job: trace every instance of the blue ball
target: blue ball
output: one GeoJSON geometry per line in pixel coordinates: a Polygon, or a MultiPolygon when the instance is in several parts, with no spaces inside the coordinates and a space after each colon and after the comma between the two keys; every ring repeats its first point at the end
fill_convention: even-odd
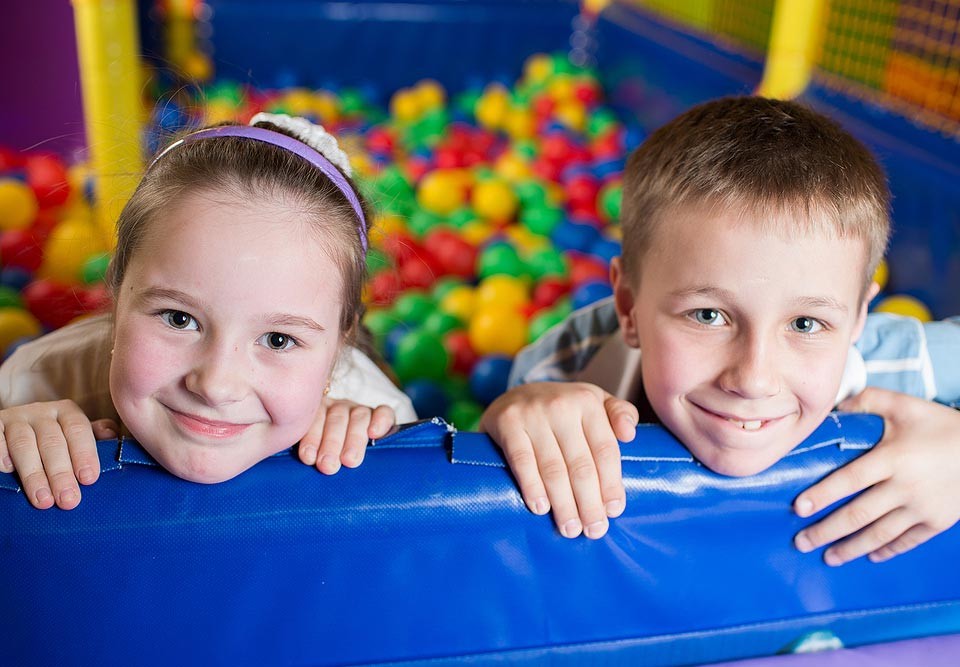
{"type": "Polygon", "coordinates": [[[594,163],[592,169],[593,174],[601,180],[609,176],[619,174],[624,171],[625,163],[623,159],[609,159],[607,160],[601,160],[594,163]]]}
{"type": "Polygon", "coordinates": [[[558,250],[574,250],[586,253],[600,237],[600,231],[592,225],[564,220],[555,227],[550,235],[551,241],[558,250]]]}
{"type": "Polygon", "coordinates": [[[589,253],[607,263],[609,263],[612,259],[621,255],[621,243],[612,239],[601,237],[589,248],[589,253]]]}
{"type": "Polygon", "coordinates": [[[417,379],[405,384],[404,391],[411,400],[417,415],[421,418],[427,418],[435,416],[441,417],[446,414],[449,406],[448,398],[443,388],[436,382],[426,379],[417,379]]]}
{"type": "Polygon", "coordinates": [[[503,355],[487,355],[478,360],[471,372],[469,379],[469,386],[471,394],[476,401],[484,406],[488,405],[495,399],[506,391],[510,371],[513,363],[511,358],[503,355]]]}
{"type": "Polygon", "coordinates": [[[411,327],[404,323],[399,323],[388,332],[384,338],[383,347],[383,354],[386,361],[390,363],[394,362],[397,348],[401,340],[411,331],[411,327]]]}
{"type": "Polygon", "coordinates": [[[9,266],[0,270],[0,284],[18,291],[22,291],[33,279],[33,274],[27,270],[20,267],[13,266],[9,266]]]}
{"type": "Polygon", "coordinates": [[[612,288],[610,284],[604,281],[590,281],[580,285],[573,293],[571,299],[572,309],[577,310],[609,296],[613,294],[612,288]]]}

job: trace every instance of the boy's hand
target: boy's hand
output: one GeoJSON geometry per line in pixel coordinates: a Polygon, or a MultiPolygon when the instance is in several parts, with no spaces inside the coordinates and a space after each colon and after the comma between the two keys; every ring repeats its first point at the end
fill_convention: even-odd
{"type": "Polygon", "coordinates": [[[395,423],[395,415],[392,408],[382,405],[374,409],[345,400],[324,398],[313,423],[307,433],[300,441],[298,449],[300,460],[307,465],[315,466],[322,473],[332,475],[339,471],[341,464],[351,468],[359,466],[362,462],[369,439],[383,437],[395,423]]]}
{"type": "Polygon", "coordinates": [[[489,433],[502,449],[529,509],[536,514],[546,514],[552,507],[555,521],[562,535],[569,538],[576,537],[582,532],[591,539],[601,538],[608,530],[608,517],[618,517],[624,510],[626,498],[621,475],[620,450],[617,440],[632,441],[639,418],[636,407],[627,401],[618,399],[594,385],[585,383],[544,382],[518,386],[496,399],[482,415],[480,429],[489,433]]]}
{"type": "Polygon", "coordinates": [[[88,485],[98,480],[100,469],[95,438],[116,437],[118,429],[113,420],[98,420],[92,424],[76,404],[68,400],[35,403],[0,410],[0,470],[7,472],[17,471],[27,499],[38,509],[47,509],[55,504],[62,509],[71,510],[79,504],[81,496],[77,482],[88,485]]]}
{"type": "Polygon", "coordinates": [[[798,515],[808,516],[851,494],[867,489],[863,494],[817,523],[799,532],[794,540],[797,548],[805,552],[836,541],[824,554],[827,565],[839,565],[866,554],[872,562],[881,562],[912,549],[952,526],[960,519],[960,411],[918,398],[876,388],[867,388],[864,392],[839,404],[842,410],[877,413],[886,419],[884,437],[873,449],[803,492],[793,504],[798,515]]]}

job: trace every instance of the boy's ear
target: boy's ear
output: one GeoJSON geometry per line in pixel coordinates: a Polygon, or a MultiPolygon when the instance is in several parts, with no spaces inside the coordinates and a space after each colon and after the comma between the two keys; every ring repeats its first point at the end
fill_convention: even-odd
{"type": "Polygon", "coordinates": [[[861,304],[857,322],[854,331],[852,341],[856,342],[862,334],[864,328],[869,306],[870,304],[880,291],[880,285],[876,282],[872,280],[870,284],[867,288],[861,304]]]}
{"type": "Polygon", "coordinates": [[[627,345],[636,348],[640,347],[638,333],[631,314],[634,307],[635,299],[633,288],[623,271],[620,258],[612,258],[610,270],[610,277],[614,295],[614,301],[622,335],[627,345]]]}

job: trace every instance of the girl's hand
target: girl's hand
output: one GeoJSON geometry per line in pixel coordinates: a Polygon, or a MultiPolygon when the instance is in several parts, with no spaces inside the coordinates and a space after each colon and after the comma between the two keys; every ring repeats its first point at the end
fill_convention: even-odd
{"type": "Polygon", "coordinates": [[[884,561],[910,550],[951,527],[960,519],[960,412],[933,402],[883,389],[867,388],[864,392],[839,404],[842,410],[877,413],[885,419],[885,431],[882,439],[872,450],[833,473],[801,494],[793,504],[798,515],[805,517],[857,492],[865,490],[861,495],[817,523],[802,530],[795,538],[796,547],[805,552],[831,543],[823,558],[828,565],[840,565],[866,554],[872,562],[884,561]]]}
{"type": "Polygon", "coordinates": [[[18,472],[27,499],[38,509],[47,509],[55,504],[62,509],[72,509],[80,503],[81,495],[77,482],[88,486],[97,480],[100,470],[95,438],[117,437],[118,426],[110,420],[98,420],[92,424],[76,404],[68,400],[35,403],[0,410],[0,469],[4,472],[18,472]]]}
{"type": "Polygon", "coordinates": [[[353,468],[362,464],[368,440],[383,437],[396,423],[393,409],[383,404],[375,409],[345,400],[324,398],[313,423],[307,433],[300,441],[298,450],[301,462],[315,467],[324,474],[335,474],[342,465],[353,468]]]}
{"type": "Polygon", "coordinates": [[[496,399],[482,415],[480,429],[488,432],[503,451],[528,508],[536,514],[544,514],[552,508],[555,522],[563,536],[573,538],[583,533],[590,539],[602,537],[608,530],[608,518],[619,516],[625,508],[626,496],[622,481],[618,439],[628,442],[634,438],[639,416],[635,406],[589,383],[544,382],[517,386],[496,399]]]}

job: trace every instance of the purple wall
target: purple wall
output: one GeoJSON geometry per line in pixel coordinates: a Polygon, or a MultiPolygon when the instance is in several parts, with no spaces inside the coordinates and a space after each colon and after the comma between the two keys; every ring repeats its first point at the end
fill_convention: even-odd
{"type": "Polygon", "coordinates": [[[74,152],[85,145],[81,97],[72,6],[69,0],[30,0],[26,2],[6,2],[0,24],[0,127],[0,143],[20,151],[34,146],[60,153],[69,159],[74,152]]]}

